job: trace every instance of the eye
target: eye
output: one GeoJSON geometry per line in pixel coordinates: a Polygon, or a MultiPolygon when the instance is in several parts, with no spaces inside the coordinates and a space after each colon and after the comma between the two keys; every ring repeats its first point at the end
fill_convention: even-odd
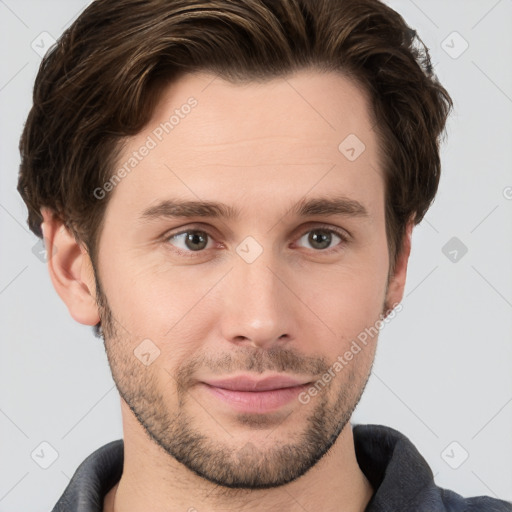
{"type": "Polygon", "coordinates": [[[330,228],[319,227],[308,231],[299,239],[299,242],[304,241],[312,246],[314,250],[328,252],[342,250],[339,246],[349,241],[348,240],[347,236],[341,231],[330,228]],[[332,243],[336,241],[337,238],[340,241],[334,247],[330,247],[332,243]]]}
{"type": "Polygon", "coordinates": [[[210,235],[204,231],[198,230],[188,230],[182,232],[170,235],[165,239],[172,245],[177,248],[179,253],[198,252],[202,251],[205,249],[210,248],[208,245],[208,239],[210,235]]]}

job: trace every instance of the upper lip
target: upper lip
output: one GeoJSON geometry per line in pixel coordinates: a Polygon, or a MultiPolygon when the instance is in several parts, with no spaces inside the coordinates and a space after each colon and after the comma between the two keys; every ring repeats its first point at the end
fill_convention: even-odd
{"type": "Polygon", "coordinates": [[[275,375],[262,378],[257,378],[241,375],[228,378],[205,380],[204,383],[208,385],[225,389],[243,391],[263,391],[300,386],[308,383],[309,381],[300,380],[286,375],[275,375]]]}

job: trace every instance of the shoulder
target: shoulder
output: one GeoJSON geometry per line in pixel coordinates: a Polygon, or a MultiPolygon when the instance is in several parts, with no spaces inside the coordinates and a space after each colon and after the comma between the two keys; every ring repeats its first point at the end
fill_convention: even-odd
{"type": "Polygon", "coordinates": [[[512,503],[487,496],[482,496],[466,498],[450,490],[444,489],[435,484],[433,474],[428,464],[413,444],[405,435],[394,429],[381,425],[355,425],[353,428],[354,444],[358,464],[374,489],[374,494],[364,512],[512,512],[512,503]]]}

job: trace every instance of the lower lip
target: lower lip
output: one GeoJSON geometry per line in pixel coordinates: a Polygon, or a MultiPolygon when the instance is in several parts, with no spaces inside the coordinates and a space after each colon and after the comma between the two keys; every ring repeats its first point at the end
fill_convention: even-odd
{"type": "Polygon", "coordinates": [[[228,403],[231,407],[240,412],[253,413],[266,413],[275,411],[286,404],[297,398],[300,393],[309,387],[309,384],[293,387],[262,391],[240,391],[221,388],[202,383],[203,387],[220,400],[228,403]]]}

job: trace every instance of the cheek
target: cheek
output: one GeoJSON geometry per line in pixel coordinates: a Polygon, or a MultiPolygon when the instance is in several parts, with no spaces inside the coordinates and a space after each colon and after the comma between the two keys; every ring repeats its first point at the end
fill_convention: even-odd
{"type": "Polygon", "coordinates": [[[208,301],[204,301],[209,291],[218,280],[217,274],[192,272],[190,267],[168,267],[164,270],[162,265],[153,265],[136,258],[118,257],[115,265],[106,263],[102,280],[111,310],[118,321],[123,327],[118,332],[124,343],[129,343],[130,347],[123,349],[132,351],[145,340],[151,340],[160,350],[158,365],[163,363],[168,368],[173,368],[199,350],[205,335],[204,331],[209,323],[204,315],[212,316],[210,309],[203,309],[208,301]]]}
{"type": "Polygon", "coordinates": [[[366,287],[358,280],[357,282],[345,281],[339,283],[339,287],[333,287],[325,289],[325,295],[311,298],[311,310],[318,311],[319,316],[336,334],[344,337],[356,335],[376,319],[381,312],[384,294],[384,288],[366,287]]]}
{"type": "MultiPolygon", "coordinates": [[[[320,271],[300,274],[300,281],[296,280],[298,295],[318,317],[325,332],[324,341],[324,350],[336,356],[344,352],[347,347],[379,319],[384,305],[387,276],[387,258],[376,259],[369,256],[358,258],[358,261],[349,265],[341,264],[320,271]]],[[[376,341],[376,336],[368,337],[367,341],[376,341]]]]}

